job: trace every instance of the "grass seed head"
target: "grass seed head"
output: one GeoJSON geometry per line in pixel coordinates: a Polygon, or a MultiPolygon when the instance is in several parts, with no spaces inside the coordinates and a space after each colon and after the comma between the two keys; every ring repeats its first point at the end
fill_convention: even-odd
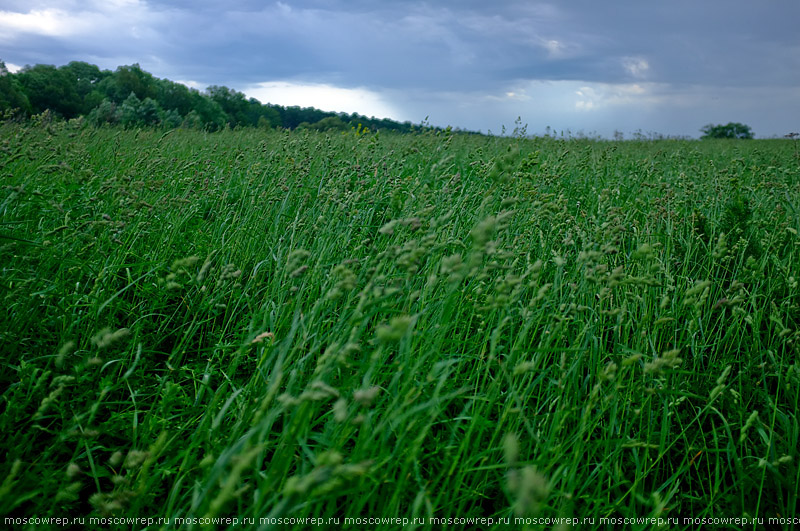
{"type": "Polygon", "coordinates": [[[295,269],[290,272],[290,277],[293,278],[297,278],[301,276],[309,269],[309,265],[303,265],[295,269]]]}
{"type": "Polygon", "coordinates": [[[618,367],[613,361],[608,363],[604,369],[600,374],[600,382],[612,381],[615,379],[618,367]]]}
{"type": "Polygon", "coordinates": [[[676,368],[683,362],[683,359],[678,356],[680,349],[675,349],[662,353],[662,356],[656,358],[651,362],[645,364],[644,369],[645,374],[651,373],[655,375],[659,375],[676,368]]]}
{"type": "Polygon", "coordinates": [[[723,258],[728,252],[728,247],[725,232],[719,234],[717,241],[712,252],[712,258],[717,259],[723,258]]]}
{"type": "Polygon", "coordinates": [[[147,458],[149,454],[147,451],[135,450],[131,450],[126,457],[123,466],[128,469],[133,469],[139,467],[147,458]]]}
{"type": "Polygon", "coordinates": [[[53,404],[55,404],[64,390],[65,386],[62,384],[57,387],[46,397],[42,400],[38,409],[34,415],[32,420],[37,420],[41,418],[53,404]]]}
{"type": "Polygon", "coordinates": [[[654,250],[652,246],[648,243],[644,243],[637,248],[634,252],[632,256],[635,259],[648,260],[654,257],[654,250]]]}
{"type": "Polygon", "coordinates": [[[283,393],[277,397],[278,402],[282,404],[285,408],[289,408],[294,407],[299,405],[303,402],[296,397],[288,393],[283,393]]]}
{"type": "Polygon", "coordinates": [[[726,388],[726,380],[731,370],[731,366],[729,364],[717,380],[717,384],[712,390],[709,396],[709,400],[712,401],[716,399],[726,388]]]}
{"type": "Polygon", "coordinates": [[[338,390],[320,380],[314,380],[308,387],[299,397],[301,401],[324,401],[333,398],[338,398],[340,394],[338,390]]]}
{"type": "Polygon", "coordinates": [[[355,289],[357,282],[357,278],[354,272],[349,269],[345,264],[339,264],[332,270],[331,275],[336,278],[336,284],[326,293],[326,298],[330,300],[335,300],[340,298],[347,293],[355,289]]]}
{"type": "Polygon", "coordinates": [[[489,216],[481,221],[471,230],[470,235],[477,248],[484,248],[491,239],[497,228],[497,218],[493,216],[489,216]]]}
{"type": "Polygon", "coordinates": [[[298,268],[309,258],[311,254],[309,251],[302,249],[296,249],[291,251],[287,257],[286,266],[286,270],[292,271],[298,268]]]}
{"type": "Polygon", "coordinates": [[[376,331],[376,336],[379,342],[384,343],[400,341],[410,329],[412,325],[412,317],[405,315],[401,315],[391,319],[388,324],[383,324],[378,327],[376,331]]]}
{"type": "Polygon", "coordinates": [[[333,406],[333,410],[334,418],[337,422],[341,423],[345,422],[348,416],[348,409],[347,400],[341,398],[335,402],[333,406]]]}
{"type": "Polygon", "coordinates": [[[521,362],[514,366],[513,373],[514,376],[518,376],[526,373],[532,370],[536,367],[536,363],[532,361],[524,361],[526,362],[521,362]]]}
{"type": "Polygon", "coordinates": [[[175,260],[172,265],[171,270],[174,271],[187,270],[192,268],[201,259],[197,256],[190,256],[185,258],[175,260]]]}
{"type": "Polygon", "coordinates": [[[755,425],[758,419],[759,415],[758,410],[754,410],[749,416],[741,431],[740,436],[739,443],[743,443],[747,436],[747,431],[755,425]]]}
{"type": "Polygon", "coordinates": [[[203,264],[201,268],[196,277],[197,284],[202,284],[207,277],[209,273],[213,267],[213,260],[209,257],[203,264]]]}
{"type": "Polygon", "coordinates": [[[68,341],[63,344],[57,353],[55,363],[57,368],[61,368],[63,365],[65,357],[72,353],[76,345],[75,341],[68,341]]]}
{"type": "Polygon", "coordinates": [[[80,491],[82,489],[83,485],[81,481],[77,481],[71,483],[64,488],[60,490],[56,493],[55,500],[57,502],[73,502],[78,500],[80,491]]]}
{"type": "Polygon", "coordinates": [[[100,349],[107,348],[127,338],[130,334],[130,330],[126,328],[122,328],[112,332],[110,328],[104,328],[92,338],[92,342],[100,349]]]}
{"type": "Polygon", "coordinates": [[[263,332],[257,335],[251,342],[251,344],[258,344],[262,343],[269,338],[270,343],[274,342],[274,337],[275,337],[273,332],[267,331],[268,332],[263,332]]]}
{"type": "Polygon", "coordinates": [[[399,220],[392,220],[381,227],[378,231],[381,234],[386,235],[390,235],[394,234],[395,227],[399,224],[399,220]]]}
{"type": "Polygon", "coordinates": [[[516,466],[519,458],[519,441],[517,435],[513,433],[507,433],[503,439],[503,446],[504,458],[507,465],[511,467],[516,466]]]}
{"type": "Polygon", "coordinates": [[[81,474],[81,468],[77,464],[73,463],[69,463],[66,470],[66,474],[67,478],[71,479],[75,478],[81,474]]]}
{"type": "Polygon", "coordinates": [[[380,387],[371,387],[367,389],[360,389],[356,391],[353,396],[353,399],[363,407],[369,407],[380,392],[380,387]]]}
{"type": "Polygon", "coordinates": [[[115,468],[119,466],[123,461],[124,457],[123,452],[119,451],[115,451],[109,459],[109,465],[115,468]]]}
{"type": "Polygon", "coordinates": [[[242,271],[233,264],[226,264],[222,269],[220,276],[220,281],[230,280],[239,278],[242,274],[242,271]]]}
{"type": "Polygon", "coordinates": [[[462,256],[459,254],[454,254],[449,256],[444,257],[441,262],[440,271],[442,275],[454,277],[460,277],[462,274],[465,267],[462,256]]]}
{"type": "Polygon", "coordinates": [[[537,514],[539,512],[541,505],[547,498],[549,494],[549,487],[547,479],[533,466],[527,466],[520,470],[513,470],[509,472],[508,481],[509,488],[515,496],[514,509],[515,514],[520,517],[527,515],[537,514]]]}

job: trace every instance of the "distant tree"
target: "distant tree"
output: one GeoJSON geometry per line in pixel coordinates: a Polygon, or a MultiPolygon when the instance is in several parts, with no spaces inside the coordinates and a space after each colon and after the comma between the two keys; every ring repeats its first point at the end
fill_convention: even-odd
{"type": "Polygon", "coordinates": [[[80,114],[87,114],[101,103],[105,96],[99,87],[102,80],[112,75],[111,71],[105,70],[101,71],[97,66],[85,62],[77,61],[73,61],[66,65],[57,69],[70,79],[71,84],[73,85],[81,102],[80,107],[80,114]]]}
{"type": "Polygon", "coordinates": [[[203,129],[204,125],[203,121],[199,113],[195,110],[191,110],[184,118],[182,125],[183,128],[190,129],[203,129]]]}
{"type": "Polygon", "coordinates": [[[120,122],[127,127],[156,125],[160,123],[162,111],[160,107],[156,101],[148,97],[141,101],[132,91],[120,106],[120,122]]]}
{"type": "Polygon", "coordinates": [[[700,129],[703,134],[701,138],[718,138],[741,139],[754,139],[754,134],[750,127],[744,124],[731,122],[725,125],[719,125],[709,124],[700,129]]]}
{"type": "Polygon", "coordinates": [[[327,112],[316,109],[312,107],[306,108],[302,108],[298,106],[285,107],[281,114],[283,127],[293,129],[299,127],[304,121],[308,127],[324,118],[335,115],[335,113],[327,112]]]}
{"type": "Polygon", "coordinates": [[[311,127],[319,131],[344,131],[348,130],[348,125],[344,122],[337,116],[330,116],[322,119],[313,124],[311,127]]]}
{"type": "Polygon", "coordinates": [[[8,110],[19,110],[26,114],[30,113],[31,107],[23,88],[15,76],[9,72],[4,62],[0,60],[0,112],[8,110]]]}
{"type": "Polygon", "coordinates": [[[116,104],[108,99],[104,99],[101,103],[88,114],[87,119],[92,125],[99,126],[106,124],[116,124],[120,122],[121,113],[116,104]]]}
{"type": "MultiPolygon", "coordinates": [[[[203,127],[208,130],[215,131],[224,128],[228,121],[228,117],[218,102],[212,99],[205,94],[195,91],[191,91],[192,107],[192,111],[199,117],[203,127]]],[[[194,118],[192,121],[192,127],[196,127],[194,118]]]]}
{"type": "Polygon", "coordinates": [[[158,93],[156,79],[149,73],[141,69],[139,63],[128,66],[121,66],[112,74],[101,81],[98,85],[105,95],[113,101],[117,103],[122,103],[133,92],[141,101],[147,97],[154,98],[158,98],[158,93]]]}
{"type": "Polygon", "coordinates": [[[82,61],[74,61],[60,67],[48,65],[27,66],[17,73],[11,74],[0,60],[0,117],[18,108],[20,117],[52,111],[52,115],[69,119],[83,115],[93,125],[114,124],[137,127],[142,126],[185,127],[215,131],[226,127],[301,128],[327,131],[354,128],[364,131],[392,130],[401,132],[430,131],[442,131],[424,123],[418,129],[409,122],[401,123],[389,119],[369,118],[355,113],[349,114],[324,111],[310,107],[286,107],[268,103],[264,104],[237,91],[223,86],[212,86],[203,92],[172,81],[157,78],[142,69],[139,64],[119,67],[113,72],[82,61]]]}
{"type": "Polygon", "coordinates": [[[257,128],[262,129],[271,129],[272,125],[269,119],[265,116],[260,116],[257,123],[257,128]]]}
{"type": "Polygon", "coordinates": [[[98,66],[80,61],[73,61],[65,65],[57,68],[72,78],[74,82],[79,95],[84,96],[92,91],[95,85],[112,74],[109,70],[101,71],[98,66]]]}
{"type": "Polygon", "coordinates": [[[144,125],[158,125],[161,120],[161,116],[163,112],[157,101],[148,97],[143,100],[139,108],[139,115],[141,120],[144,125]]]}
{"type": "Polygon", "coordinates": [[[141,101],[134,92],[130,92],[129,96],[123,101],[120,107],[120,121],[124,126],[129,127],[140,125],[139,109],[141,105],[141,101]]]}
{"type": "Polygon", "coordinates": [[[74,118],[80,114],[82,102],[72,78],[64,72],[51,65],[37,65],[32,67],[26,66],[16,75],[27,96],[31,106],[31,110],[35,115],[49,109],[65,118],[74,118]]]}
{"type": "Polygon", "coordinates": [[[175,110],[183,117],[192,110],[192,103],[191,90],[185,85],[164,79],[156,80],[156,99],[162,108],[168,110],[175,110]]]}
{"type": "Polygon", "coordinates": [[[286,128],[293,129],[297,128],[302,122],[307,121],[303,119],[300,106],[290,106],[288,107],[284,107],[281,112],[281,116],[282,126],[286,128]]]}
{"type": "Polygon", "coordinates": [[[261,104],[256,98],[250,98],[248,101],[248,108],[247,113],[248,119],[248,123],[256,126],[260,128],[270,128],[282,125],[281,124],[280,114],[274,109],[266,105],[261,104]]]}
{"type": "Polygon", "coordinates": [[[163,127],[170,129],[174,129],[179,127],[183,124],[183,119],[176,109],[172,109],[168,111],[162,111],[160,115],[160,120],[163,127]]]}
{"type": "Polygon", "coordinates": [[[206,92],[211,99],[218,104],[227,116],[228,125],[232,127],[257,124],[257,117],[253,122],[248,115],[249,103],[244,94],[224,86],[218,86],[214,85],[207,88],[206,92]]]}

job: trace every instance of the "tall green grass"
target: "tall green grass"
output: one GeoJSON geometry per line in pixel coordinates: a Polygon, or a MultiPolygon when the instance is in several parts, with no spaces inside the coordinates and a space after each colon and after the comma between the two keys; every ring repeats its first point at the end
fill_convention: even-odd
{"type": "Polygon", "coordinates": [[[712,517],[717,516],[798,517],[800,260],[800,168],[790,141],[608,142],[421,134],[413,136],[237,131],[214,133],[86,129],[70,124],[0,126],[0,298],[6,310],[1,316],[0,511],[3,515],[292,517],[447,516],[712,517]]]}

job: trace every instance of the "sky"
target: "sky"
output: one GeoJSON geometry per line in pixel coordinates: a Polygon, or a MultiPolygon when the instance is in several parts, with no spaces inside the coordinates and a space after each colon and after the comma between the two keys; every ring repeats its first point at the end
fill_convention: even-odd
{"type": "Polygon", "coordinates": [[[11,70],[34,64],[62,65],[77,59],[109,69],[137,63],[149,73],[200,89],[221,84],[267,103],[308,106],[324,110],[352,113],[498,134],[512,131],[518,118],[529,134],[560,133],[610,136],[619,131],[627,138],[636,132],[698,137],[703,125],[739,122],[749,125],[758,137],[780,136],[800,129],[800,5],[796,0],[672,0],[668,2],[633,0],[602,2],[594,0],[451,0],[431,1],[385,0],[288,0],[263,2],[252,0],[0,0],[0,57],[11,70]]]}

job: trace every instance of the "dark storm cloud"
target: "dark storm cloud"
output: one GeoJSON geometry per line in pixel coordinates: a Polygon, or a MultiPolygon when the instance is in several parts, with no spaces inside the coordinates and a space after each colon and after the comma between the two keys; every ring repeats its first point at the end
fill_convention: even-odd
{"type": "Polygon", "coordinates": [[[800,4],[787,2],[758,3],[734,1],[730,2],[681,2],[659,3],[628,2],[615,4],[615,9],[576,9],[572,11],[571,30],[583,34],[593,34],[599,37],[601,54],[611,57],[629,55],[647,57],[651,65],[650,77],[652,81],[675,83],[702,83],[718,85],[793,83],[800,81],[800,43],[792,27],[800,14],[800,4]]]}
{"type": "Polygon", "coordinates": [[[628,1],[611,4],[594,2],[548,3],[514,2],[373,2],[313,1],[265,3],[245,0],[225,3],[202,1],[188,2],[119,2],[107,4],[7,2],[3,11],[21,13],[57,11],[88,21],[85,32],[50,35],[29,31],[18,31],[11,42],[4,38],[0,53],[10,61],[36,61],[49,57],[56,63],[74,59],[76,54],[98,58],[140,57],[140,62],[158,64],[182,71],[182,75],[216,83],[220,77],[242,85],[270,78],[323,79],[363,86],[428,88],[434,90],[493,88],[519,79],[575,79],[604,82],[623,82],[635,79],[663,82],[723,84],[796,83],[800,80],[800,53],[794,29],[800,10],[794,3],[763,3],[682,1],[656,4],[628,1]],[[135,20],[126,27],[126,17],[133,11],[135,20]],[[637,60],[643,68],[631,71],[630,65],[637,60]],[[116,10],[122,20],[112,21],[116,10]]]}
{"type": "Polygon", "coordinates": [[[747,2],[740,0],[649,2],[622,0],[611,3],[588,1],[554,2],[449,0],[445,1],[287,0],[282,2],[186,0],[30,1],[9,0],[0,4],[0,59],[18,66],[37,63],[63,64],[71,60],[85,60],[107,68],[137,62],[157,76],[196,82],[200,86],[223,84],[240,89],[268,81],[288,81],[367,89],[391,96],[410,110],[448,100],[453,112],[474,112],[471,106],[512,105],[532,111],[535,98],[550,98],[564,109],[595,112],[594,117],[636,104],[645,116],[668,123],[669,106],[687,108],[721,100],[741,108],[750,88],[753,99],[769,93],[786,102],[800,84],[800,44],[795,26],[800,16],[800,4],[793,2],[747,2]],[[731,87],[743,90],[729,97],[731,87]],[[653,110],[660,105],[665,111],[660,115],[653,110]]]}

